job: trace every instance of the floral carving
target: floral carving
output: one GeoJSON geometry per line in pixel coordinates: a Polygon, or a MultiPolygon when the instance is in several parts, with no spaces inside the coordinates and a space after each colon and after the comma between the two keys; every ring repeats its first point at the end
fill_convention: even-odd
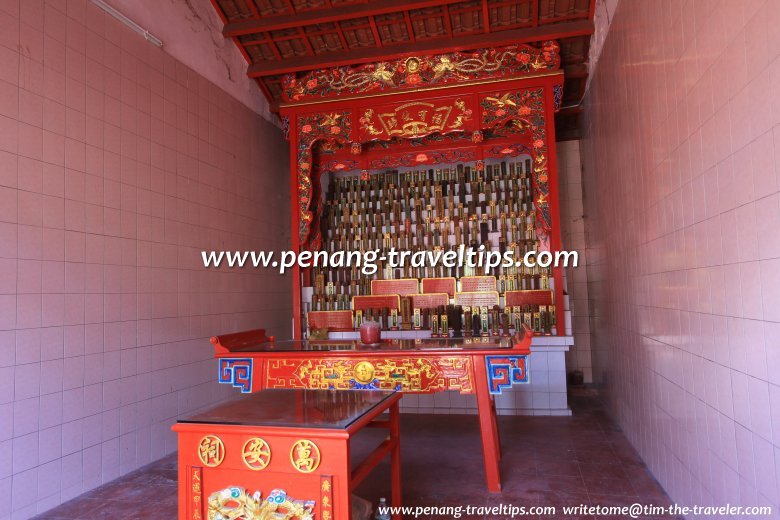
{"type": "Polygon", "coordinates": [[[430,164],[474,161],[476,157],[476,153],[470,149],[455,149],[451,150],[430,151],[425,153],[409,153],[398,156],[386,156],[381,158],[373,159],[369,165],[372,169],[392,168],[416,166],[423,164],[430,164]]]}
{"type": "Polygon", "coordinates": [[[316,141],[337,141],[342,144],[348,141],[351,130],[351,114],[345,110],[344,112],[308,114],[298,117],[298,151],[297,156],[299,208],[299,239],[302,246],[306,243],[313,218],[310,208],[312,193],[312,162],[313,156],[312,147],[316,141]]]}
{"type": "Polygon", "coordinates": [[[552,229],[551,214],[549,204],[549,177],[547,161],[548,150],[546,128],[544,88],[536,88],[510,92],[499,92],[483,97],[480,104],[482,111],[482,125],[486,128],[493,128],[503,126],[512,126],[522,132],[531,132],[534,167],[533,181],[535,185],[537,224],[541,229],[538,234],[547,236],[552,229]]]}
{"type": "Polygon", "coordinates": [[[274,489],[267,498],[263,499],[259,490],[252,494],[242,487],[232,486],[216,492],[209,496],[207,520],[233,519],[238,520],[313,520],[315,503],[311,500],[304,501],[292,499],[286,495],[285,491],[278,489],[274,489]]]}
{"type": "Polygon", "coordinates": [[[401,58],[393,61],[368,64],[356,67],[347,66],[316,70],[298,79],[293,73],[284,76],[282,97],[288,103],[344,95],[350,95],[389,90],[416,88],[459,82],[527,75],[550,70],[557,70],[560,66],[559,44],[554,41],[547,41],[539,48],[523,45],[513,45],[497,48],[479,49],[472,52],[458,52],[429,56],[401,58]]]}

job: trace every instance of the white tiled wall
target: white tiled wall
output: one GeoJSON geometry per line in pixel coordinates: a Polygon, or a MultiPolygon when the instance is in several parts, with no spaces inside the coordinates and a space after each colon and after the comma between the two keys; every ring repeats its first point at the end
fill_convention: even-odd
{"type": "Polygon", "coordinates": [[[262,326],[278,331],[288,330],[290,318],[289,278],[252,270],[204,270],[199,266],[201,249],[286,249],[289,243],[289,189],[286,146],[278,129],[86,1],[1,0],[0,5],[0,498],[0,519],[25,519],[172,451],[175,440],[169,428],[176,417],[235,393],[228,387],[218,387],[208,335],[262,326]]]}
{"type": "Polygon", "coordinates": [[[586,137],[583,141],[585,212],[589,246],[588,289],[594,315],[591,325],[595,380],[603,382],[611,409],[623,429],[674,501],[687,504],[774,505],[776,518],[780,501],[777,470],[780,463],[780,306],[780,126],[780,30],[780,7],[776,0],[662,1],[620,0],[586,99],[586,137]]]}
{"type": "Polygon", "coordinates": [[[571,324],[574,338],[574,343],[566,356],[566,369],[569,373],[574,370],[582,371],[585,383],[593,383],[592,368],[590,322],[590,305],[588,296],[587,269],[588,243],[585,234],[580,146],[579,141],[572,140],[556,143],[558,162],[561,228],[563,249],[578,252],[578,266],[566,268],[566,292],[569,298],[571,324]]]}
{"type": "MultiPolygon", "coordinates": [[[[528,368],[530,383],[503,389],[501,394],[495,397],[497,412],[501,415],[570,415],[566,390],[566,347],[532,347],[528,368]]],[[[404,413],[477,414],[476,396],[448,391],[434,394],[405,395],[401,402],[401,408],[404,413]]]]}

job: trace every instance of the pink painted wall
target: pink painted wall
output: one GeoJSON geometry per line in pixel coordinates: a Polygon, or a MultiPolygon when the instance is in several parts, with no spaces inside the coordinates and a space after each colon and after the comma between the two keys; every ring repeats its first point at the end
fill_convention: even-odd
{"type": "Polygon", "coordinates": [[[232,39],[222,36],[223,22],[209,0],[186,1],[182,0],[104,0],[110,5],[164,42],[164,51],[194,70],[243,103],[276,124],[280,123],[277,116],[271,113],[267,100],[255,82],[246,79],[247,62],[232,39]]]}
{"type": "Polygon", "coordinates": [[[199,266],[201,248],[284,249],[290,244],[287,145],[275,126],[85,1],[3,0],[0,4],[0,497],[0,519],[30,517],[172,451],[176,440],[168,429],[176,417],[236,393],[216,384],[216,367],[207,338],[212,334],[265,325],[282,337],[290,332],[289,278],[256,270],[206,271],[199,266]]]}
{"type": "Polygon", "coordinates": [[[776,1],[730,0],[713,2],[620,0],[586,100],[586,139],[582,140],[584,196],[588,244],[589,295],[595,315],[591,323],[595,379],[604,384],[611,411],[656,476],[675,501],[688,504],[780,504],[777,470],[780,459],[780,174],[780,59],[780,10],[776,1]]]}

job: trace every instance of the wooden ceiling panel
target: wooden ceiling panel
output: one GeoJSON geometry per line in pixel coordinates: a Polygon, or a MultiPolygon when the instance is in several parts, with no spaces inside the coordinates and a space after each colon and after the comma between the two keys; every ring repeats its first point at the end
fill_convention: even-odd
{"type": "Polygon", "coordinates": [[[256,8],[254,4],[249,4],[247,0],[224,0],[219,2],[224,17],[230,22],[235,22],[255,18],[257,18],[252,8],[256,8]]]}
{"type": "Polygon", "coordinates": [[[381,45],[390,45],[409,41],[409,33],[405,18],[403,13],[390,13],[392,14],[378,15],[374,17],[380,39],[381,45]]]}
{"type": "Polygon", "coordinates": [[[540,16],[540,22],[550,22],[561,21],[578,18],[584,16],[589,16],[591,0],[540,0],[540,6],[539,10],[540,16]]]}
{"type": "Polygon", "coordinates": [[[320,55],[344,50],[341,40],[336,32],[330,33],[323,33],[313,36],[308,37],[316,55],[320,55]]]}
{"type": "Polygon", "coordinates": [[[535,19],[533,4],[531,0],[517,1],[495,0],[487,0],[488,8],[489,26],[491,31],[533,26],[535,19]]]}
{"type": "Polygon", "coordinates": [[[211,0],[225,24],[222,34],[233,39],[250,62],[248,72],[273,104],[279,102],[283,75],[291,72],[301,75],[318,68],[359,64],[418,53],[430,54],[520,43],[534,44],[549,39],[557,39],[561,46],[562,66],[566,74],[563,105],[579,105],[587,79],[587,63],[596,0],[211,0]]]}
{"type": "Polygon", "coordinates": [[[260,61],[265,61],[276,60],[277,58],[274,54],[270,44],[263,42],[250,45],[245,45],[245,49],[251,58],[253,63],[260,61]]]}
{"type": "Polygon", "coordinates": [[[417,9],[409,11],[413,33],[415,40],[423,40],[435,38],[441,38],[447,35],[441,7],[432,7],[434,8],[417,9]]]}
{"type": "Polygon", "coordinates": [[[342,23],[342,31],[347,44],[350,49],[378,46],[376,40],[370,26],[346,27],[342,23]]]}
{"type": "Polygon", "coordinates": [[[327,7],[328,3],[324,0],[290,0],[293,6],[296,13],[298,13],[319,8],[327,7]]]}
{"type": "Polygon", "coordinates": [[[451,21],[451,30],[453,35],[459,35],[480,32],[484,32],[483,11],[483,1],[477,0],[476,1],[466,2],[449,7],[449,17],[451,21]]]}
{"type": "MultiPolygon", "coordinates": [[[[306,56],[310,54],[308,48],[300,35],[292,35],[284,39],[279,38],[275,36],[274,39],[276,46],[281,55],[282,59],[287,59],[302,56],[306,56]]],[[[297,34],[297,30],[293,32],[297,34]]]]}
{"type": "Polygon", "coordinates": [[[247,2],[253,2],[257,9],[259,15],[265,17],[289,13],[289,5],[283,0],[244,0],[247,2]]]}

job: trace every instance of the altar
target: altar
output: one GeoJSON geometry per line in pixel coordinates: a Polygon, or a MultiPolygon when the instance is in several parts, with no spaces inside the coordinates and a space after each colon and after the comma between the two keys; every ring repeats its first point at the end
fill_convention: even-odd
{"type": "Polygon", "coordinates": [[[460,307],[456,315],[484,322],[477,335],[493,335],[504,314],[512,330],[522,322],[538,336],[569,336],[570,321],[564,299],[563,266],[519,263],[530,254],[561,252],[561,239],[554,115],[561,105],[563,82],[558,42],[548,40],[538,47],[515,45],[427,56],[412,56],[358,66],[333,67],[285,77],[279,108],[290,142],[292,224],[292,246],[296,252],[376,251],[380,259],[376,273],[366,273],[354,267],[293,266],[293,336],[301,339],[317,328],[335,332],[355,330],[365,318],[380,320],[385,330],[428,330],[433,337],[447,333],[453,312],[449,305],[460,307]],[[479,270],[469,266],[393,266],[383,260],[392,251],[447,253],[464,248],[510,255],[518,262],[479,270]]]}
{"type": "Polygon", "coordinates": [[[221,383],[232,385],[247,393],[273,388],[400,391],[411,396],[409,407],[421,412],[474,413],[479,416],[487,487],[493,492],[501,490],[499,441],[496,413],[567,415],[565,355],[572,341],[563,265],[525,260],[562,252],[554,117],[561,104],[563,84],[558,42],[550,40],[534,46],[520,44],[438,54],[406,56],[362,65],[332,67],[284,77],[278,109],[290,144],[290,165],[292,250],[316,259],[341,252],[374,252],[378,261],[372,273],[355,266],[308,264],[292,266],[292,342],[273,340],[285,331],[254,330],[213,337],[221,383]],[[491,266],[396,265],[386,260],[393,252],[461,254],[465,251],[506,255],[514,261],[491,266]],[[378,322],[384,341],[376,348],[363,348],[356,333],[364,321],[378,322]],[[439,411],[437,395],[449,395],[462,405],[439,411]]]}
{"type": "Polygon", "coordinates": [[[528,382],[527,360],[532,334],[525,330],[510,337],[465,339],[453,338],[406,340],[386,340],[377,346],[364,346],[360,341],[314,340],[277,341],[260,330],[213,337],[212,341],[219,364],[219,382],[239,388],[242,393],[262,392],[268,389],[379,390],[418,394],[428,394],[449,391],[476,395],[487,489],[494,492],[501,491],[500,459],[501,451],[494,397],[505,389],[528,382]]]}

